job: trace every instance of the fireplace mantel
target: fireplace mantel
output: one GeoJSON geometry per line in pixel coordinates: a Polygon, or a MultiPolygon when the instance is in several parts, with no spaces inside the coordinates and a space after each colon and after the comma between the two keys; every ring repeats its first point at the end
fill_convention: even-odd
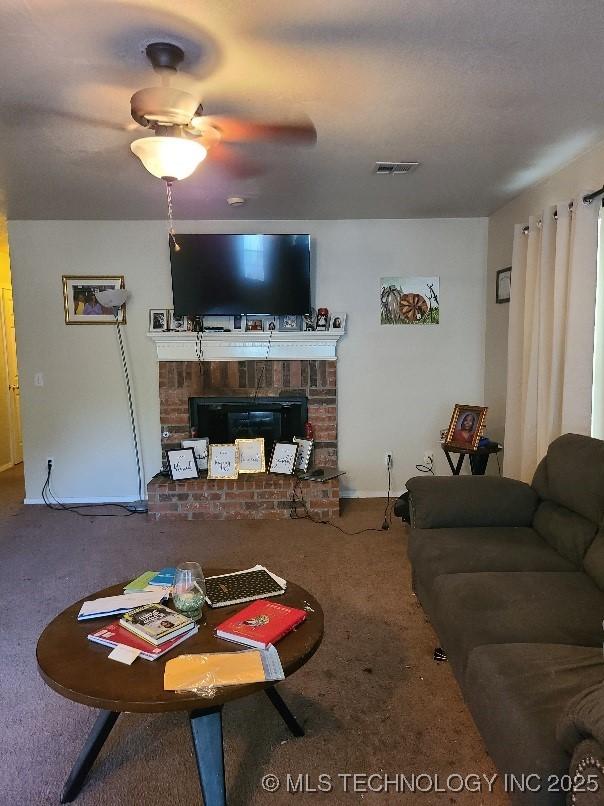
{"type": "Polygon", "coordinates": [[[199,358],[198,351],[201,344],[204,360],[223,361],[234,361],[260,359],[266,358],[270,338],[270,349],[269,360],[335,360],[337,342],[343,334],[329,331],[325,332],[255,332],[209,332],[205,331],[200,341],[198,333],[158,332],[148,332],[148,337],[155,343],[158,361],[194,361],[199,358]]]}

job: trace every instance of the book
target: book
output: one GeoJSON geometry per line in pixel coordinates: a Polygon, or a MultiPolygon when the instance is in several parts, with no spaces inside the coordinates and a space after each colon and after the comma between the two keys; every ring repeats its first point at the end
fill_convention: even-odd
{"type": "Polygon", "coordinates": [[[108,625],[87,636],[90,641],[114,648],[120,644],[140,651],[140,657],[151,661],[156,659],[168,652],[173,648],[198,632],[197,624],[188,631],[164,642],[159,646],[153,646],[120,625],[118,620],[108,625]]]}
{"type": "Polygon", "coordinates": [[[148,571],[143,573],[123,588],[125,593],[144,591],[149,584],[149,581],[158,573],[154,571],[148,571]]]}
{"type": "Polygon", "coordinates": [[[151,586],[157,586],[170,587],[174,584],[174,580],[176,571],[175,567],[168,567],[162,569],[158,572],[146,583],[151,586]]]}
{"type": "Polygon", "coordinates": [[[216,635],[221,638],[257,648],[264,649],[278,641],[294,629],[306,619],[307,615],[306,611],[288,606],[275,602],[261,600],[252,603],[217,626],[216,635]]]}
{"type": "Polygon", "coordinates": [[[253,600],[284,594],[287,582],[273,574],[262,566],[258,565],[253,568],[241,571],[206,578],[206,600],[211,607],[220,607],[248,602],[253,600]]]}
{"type": "Polygon", "coordinates": [[[78,614],[77,618],[79,621],[88,619],[121,614],[141,606],[161,602],[166,595],[164,589],[158,589],[151,592],[139,592],[100,598],[95,600],[89,600],[84,602],[78,614]]]}
{"type": "Polygon", "coordinates": [[[156,646],[190,629],[196,623],[187,617],[160,604],[155,604],[136,608],[124,614],[119,623],[128,630],[148,642],[156,646]]]}

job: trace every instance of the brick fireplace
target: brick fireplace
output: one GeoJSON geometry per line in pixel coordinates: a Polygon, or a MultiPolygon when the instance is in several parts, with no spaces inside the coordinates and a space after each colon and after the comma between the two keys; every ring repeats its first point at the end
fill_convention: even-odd
{"type": "MultiPolygon", "coordinates": [[[[313,465],[337,467],[336,359],[332,359],[218,360],[163,360],[158,345],[160,414],[162,451],[180,447],[181,440],[190,438],[189,399],[209,397],[289,398],[302,395],[307,398],[308,418],[314,429],[313,465]]],[[[308,480],[296,481],[293,477],[264,473],[241,476],[235,480],[208,480],[205,476],[196,480],[174,482],[162,476],[156,476],[148,484],[149,512],[152,517],[166,519],[286,518],[290,516],[292,494],[295,483],[298,496],[303,496],[313,516],[327,519],[339,514],[339,481],[335,479],[322,483],[308,480]]],[[[258,352],[266,353],[263,345],[258,352]]],[[[332,349],[335,355],[335,340],[332,349]]]]}

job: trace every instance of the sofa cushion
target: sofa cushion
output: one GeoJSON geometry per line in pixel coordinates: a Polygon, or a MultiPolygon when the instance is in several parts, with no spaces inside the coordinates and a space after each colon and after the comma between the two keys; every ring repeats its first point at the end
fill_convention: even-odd
{"type": "Polygon", "coordinates": [[[573,571],[577,569],[548,545],[534,529],[523,527],[473,527],[475,528],[412,529],[408,545],[408,551],[416,580],[420,580],[422,588],[431,587],[435,578],[443,574],[488,571],[573,571]]]}
{"type": "Polygon", "coordinates": [[[531,486],[516,480],[498,477],[473,475],[469,476],[420,476],[409,479],[406,485],[410,495],[410,506],[411,522],[414,527],[425,528],[492,526],[531,526],[539,498],[531,486]]]}
{"type": "Polygon", "coordinates": [[[541,499],[552,501],[580,515],[598,525],[602,522],[604,515],[604,442],[590,437],[574,434],[565,434],[551,443],[546,456],[538,466],[532,484],[541,499]]]}
{"type": "Polygon", "coordinates": [[[475,721],[501,774],[513,772],[516,776],[536,774],[544,784],[539,792],[527,792],[524,797],[517,795],[513,802],[547,806],[565,803],[565,792],[548,791],[547,776],[567,774],[570,757],[556,737],[556,723],[570,701],[584,689],[601,681],[604,674],[604,661],[601,648],[555,644],[535,644],[515,643],[479,646],[470,653],[465,679],[464,694],[475,721]]]}
{"type": "Polygon", "coordinates": [[[585,556],[583,564],[584,570],[590,576],[600,589],[604,590],[604,528],[601,528],[591,544],[585,556]]]}
{"type": "Polygon", "coordinates": [[[601,647],[604,610],[604,595],[584,572],[488,572],[449,574],[436,577],[426,608],[458,679],[462,681],[469,654],[475,647],[488,644],[527,643],[560,644],[601,647]]]}
{"type": "Polygon", "coordinates": [[[595,536],[598,528],[596,524],[580,515],[562,506],[551,501],[542,501],[537,508],[533,522],[533,527],[550,546],[573,564],[577,569],[581,568],[584,556],[595,536]]]}

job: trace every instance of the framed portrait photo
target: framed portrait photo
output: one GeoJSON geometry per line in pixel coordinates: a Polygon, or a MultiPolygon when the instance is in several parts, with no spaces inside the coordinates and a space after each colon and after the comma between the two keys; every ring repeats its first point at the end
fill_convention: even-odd
{"type": "Polygon", "coordinates": [[[189,448],[193,449],[198,470],[207,470],[208,464],[208,448],[209,438],[196,438],[184,440],[181,443],[182,448],[189,448]]]}
{"type": "Polygon", "coordinates": [[[151,309],[149,312],[149,332],[163,332],[168,329],[167,318],[167,311],[164,309],[151,309]]]}
{"type": "Polygon", "coordinates": [[[168,330],[174,332],[186,332],[188,328],[188,316],[176,316],[173,309],[168,309],[168,318],[167,320],[168,330]]]}
{"type": "Polygon", "coordinates": [[[295,437],[293,441],[298,444],[298,450],[295,463],[295,469],[303,472],[307,471],[310,461],[313,443],[313,440],[309,440],[301,438],[295,437]]]}
{"type": "MultiPolygon", "coordinates": [[[[78,324],[116,324],[116,319],[113,308],[107,308],[101,305],[96,296],[96,292],[125,288],[124,277],[120,276],[107,277],[93,276],[79,276],[63,275],[62,279],[63,285],[65,323],[69,325],[78,324]]],[[[126,324],[126,305],[119,307],[117,322],[121,324],[126,324]]]]}
{"type": "Polygon", "coordinates": [[[330,325],[330,332],[338,332],[343,333],[345,332],[346,318],[346,313],[334,312],[332,315],[330,325]]]}
{"type": "Polygon", "coordinates": [[[506,267],[508,268],[501,269],[496,272],[496,302],[497,304],[510,302],[511,294],[511,277],[512,267],[506,267]]]}
{"type": "Polygon", "coordinates": [[[298,446],[296,443],[287,443],[277,442],[274,444],[269,467],[269,472],[279,474],[292,475],[294,471],[298,446]]]}
{"type": "Polygon", "coordinates": [[[238,450],[239,463],[238,468],[240,474],[257,473],[265,472],[265,447],[263,438],[255,438],[253,439],[236,439],[235,444],[238,450]]]}
{"type": "Polygon", "coordinates": [[[236,479],[238,476],[238,452],[236,444],[214,444],[209,446],[208,451],[208,479],[236,479]]]}
{"type": "Polygon", "coordinates": [[[168,450],[167,453],[168,466],[172,480],[193,479],[198,478],[198,470],[193,449],[189,448],[182,448],[184,449],[168,450]]]}
{"type": "Polygon", "coordinates": [[[452,447],[471,451],[476,449],[486,417],[488,407],[484,407],[461,404],[456,404],[454,409],[444,442],[445,447],[452,447]]]}

